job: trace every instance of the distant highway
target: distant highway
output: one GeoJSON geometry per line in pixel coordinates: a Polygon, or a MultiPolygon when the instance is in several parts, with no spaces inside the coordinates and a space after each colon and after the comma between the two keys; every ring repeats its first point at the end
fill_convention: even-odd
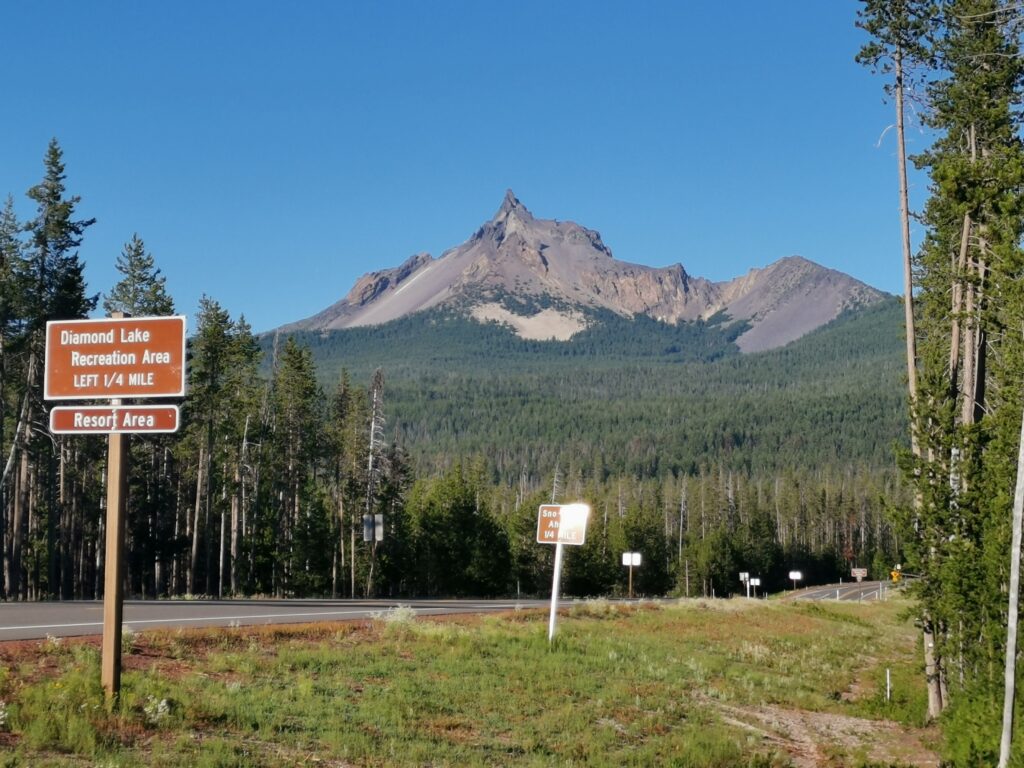
{"type": "Polygon", "coordinates": [[[877,581],[857,582],[815,587],[801,590],[789,596],[790,599],[803,600],[835,600],[859,602],[884,599],[888,596],[893,587],[889,582],[877,581]]]}
{"type": "MultiPolygon", "coordinates": [[[[408,605],[419,615],[491,612],[550,606],[549,600],[252,600],[129,600],[124,603],[123,625],[136,631],[157,628],[241,626],[351,620],[365,620],[399,605],[408,605]]],[[[47,636],[62,637],[102,634],[102,601],[64,601],[60,602],[19,603],[0,604],[0,641],[39,639],[47,636]]],[[[562,601],[560,605],[570,606],[573,601],[562,601]]]]}
{"type": "MultiPolygon", "coordinates": [[[[215,627],[262,625],[370,619],[399,605],[407,605],[419,615],[496,612],[525,608],[549,607],[549,600],[266,600],[125,600],[123,625],[137,631],[158,628],[215,627]]],[[[56,601],[46,602],[0,604],[0,641],[43,639],[48,635],[59,637],[98,635],[102,633],[102,601],[56,601]]],[[[893,588],[888,582],[867,582],[821,586],[800,590],[787,596],[789,600],[819,600],[868,601],[885,599],[893,588]]],[[[572,606],[573,600],[563,600],[559,606],[572,606]]]]}

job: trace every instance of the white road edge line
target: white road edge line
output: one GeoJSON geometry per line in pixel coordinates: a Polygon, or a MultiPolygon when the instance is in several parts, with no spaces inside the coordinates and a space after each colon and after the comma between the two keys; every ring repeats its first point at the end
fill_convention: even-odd
{"type": "MultiPolygon", "coordinates": [[[[122,623],[126,626],[141,624],[208,621],[223,621],[299,617],[343,615],[365,613],[365,610],[326,612],[243,615],[222,616],[214,617],[172,617],[157,619],[125,619],[122,623]]],[[[7,631],[70,628],[92,626],[102,626],[102,621],[92,622],[6,627],[0,627],[0,633],[7,631]]]]}
{"type": "MultiPolygon", "coordinates": [[[[183,622],[247,620],[301,617],[328,616],[335,616],[368,613],[366,609],[357,610],[316,612],[220,616],[212,617],[188,617],[178,618],[172,617],[156,619],[124,619],[122,625],[127,626],[142,624],[153,624],[183,622]]],[[[95,626],[102,626],[102,621],[91,622],[0,627],[0,632],[51,629],[58,629],[95,626]]],[[[438,607],[430,607],[418,608],[410,606],[416,611],[445,610],[438,607]]],[[[514,608],[514,606],[486,606],[490,608],[514,608]]],[[[470,606],[474,609],[479,609],[479,606],[470,606]]]]}

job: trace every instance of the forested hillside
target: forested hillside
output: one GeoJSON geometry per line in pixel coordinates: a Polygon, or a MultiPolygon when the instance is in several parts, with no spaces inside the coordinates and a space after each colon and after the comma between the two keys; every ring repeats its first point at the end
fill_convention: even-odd
{"type": "MultiPolygon", "coordinates": [[[[355,380],[365,380],[378,365],[387,372],[388,414],[416,467],[431,473],[472,455],[487,456],[496,478],[511,480],[525,473],[533,483],[569,461],[600,477],[623,473],[638,477],[693,474],[712,463],[763,477],[784,469],[818,470],[852,465],[893,469],[894,447],[907,433],[902,390],[900,308],[895,300],[847,314],[783,349],[743,357],[731,342],[738,330],[717,323],[668,325],[642,317],[631,321],[611,314],[571,341],[526,341],[499,325],[476,323],[451,314],[429,312],[377,327],[295,335],[297,342],[309,346],[325,386],[336,380],[344,367],[355,380]]],[[[263,339],[264,349],[271,350],[273,339],[263,339]]]]}

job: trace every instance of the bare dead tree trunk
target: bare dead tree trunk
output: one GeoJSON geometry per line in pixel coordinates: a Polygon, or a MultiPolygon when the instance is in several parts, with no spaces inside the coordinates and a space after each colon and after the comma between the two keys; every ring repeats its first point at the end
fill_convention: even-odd
{"type": "Polygon", "coordinates": [[[975,345],[977,337],[976,332],[977,324],[975,314],[975,286],[968,282],[964,306],[963,359],[963,368],[961,392],[961,410],[960,419],[962,424],[969,425],[974,421],[977,362],[977,351],[975,345]]]}
{"type": "Polygon", "coordinates": [[[21,452],[18,471],[14,479],[11,543],[10,571],[8,575],[8,581],[11,599],[15,600],[22,599],[23,595],[22,572],[22,550],[26,510],[28,505],[28,458],[26,450],[21,452]]]}
{"type": "Polygon", "coordinates": [[[688,507],[687,502],[687,493],[686,480],[684,476],[681,484],[679,518],[678,547],[678,562],[683,562],[683,540],[686,527],[688,507]]]}
{"type": "Polygon", "coordinates": [[[1014,710],[1019,596],[1021,547],[1022,533],[1022,516],[1024,516],[1024,417],[1022,423],[1019,441],[1017,472],[1012,518],[1010,577],[1008,601],[1007,641],[1005,655],[1003,715],[998,768],[1006,768],[1009,761],[1014,710]]]}
{"type": "MultiPolygon", "coordinates": [[[[373,505],[375,500],[377,479],[380,470],[377,452],[382,439],[384,425],[383,402],[383,372],[378,368],[374,375],[371,387],[371,413],[368,455],[366,503],[366,514],[371,521],[371,528],[374,532],[374,539],[371,543],[371,555],[366,587],[366,597],[373,597],[373,579],[376,556],[376,536],[373,505]]],[[[558,471],[556,466],[556,485],[558,471]]]]}
{"type": "Polygon", "coordinates": [[[338,496],[337,500],[338,504],[339,534],[338,548],[336,552],[336,568],[334,576],[332,580],[332,595],[337,597],[338,589],[338,572],[343,572],[346,566],[345,547],[345,521],[344,496],[340,484],[337,490],[338,496]]]}
{"type": "Polygon", "coordinates": [[[241,486],[243,481],[240,464],[236,464],[234,476],[234,487],[231,499],[230,524],[231,528],[230,533],[230,590],[233,595],[237,595],[239,590],[238,573],[238,565],[240,561],[240,527],[241,486]]]}
{"type": "Polygon", "coordinates": [[[224,510],[223,503],[226,498],[227,492],[226,484],[228,475],[227,471],[227,467],[224,467],[222,478],[223,478],[222,489],[222,501],[219,524],[218,567],[218,571],[217,594],[219,598],[223,597],[228,553],[227,548],[228,544],[226,526],[226,514],[224,510]]]}
{"type": "Polygon", "coordinates": [[[203,507],[202,502],[204,483],[204,471],[206,466],[205,455],[205,447],[201,446],[197,470],[196,493],[194,511],[194,519],[191,532],[192,536],[190,566],[188,571],[186,589],[189,594],[193,594],[197,583],[200,538],[199,533],[200,515],[203,507]]]}
{"type": "MultiPolygon", "coordinates": [[[[183,480],[179,472],[175,493],[174,541],[177,542],[181,534],[181,523],[183,510],[185,510],[183,495],[183,480]]],[[[175,595],[180,594],[181,590],[181,583],[182,557],[177,553],[171,563],[171,571],[170,575],[171,585],[171,592],[175,595]]],[[[184,511],[185,516],[187,519],[187,511],[184,511]]]]}
{"type": "Polygon", "coordinates": [[[230,587],[232,595],[237,595],[239,591],[239,583],[238,574],[240,559],[240,518],[245,514],[242,510],[245,495],[244,484],[243,466],[247,459],[249,417],[247,415],[243,431],[242,443],[239,454],[239,459],[235,466],[234,479],[234,485],[231,502],[230,571],[230,587]]]}
{"type": "Polygon", "coordinates": [[[30,421],[32,416],[31,397],[35,380],[36,357],[33,351],[29,358],[26,380],[26,389],[12,441],[10,452],[0,481],[0,485],[5,484],[12,471],[20,451],[20,459],[12,493],[12,501],[10,543],[9,555],[6,559],[6,581],[10,599],[18,599],[22,591],[21,583],[23,532],[26,509],[28,502],[28,446],[31,436],[31,426],[30,421]]]}
{"type": "Polygon", "coordinates": [[[961,344],[961,329],[963,305],[963,286],[962,279],[966,271],[969,242],[972,230],[972,218],[968,212],[964,217],[962,228],[960,249],[957,261],[953,266],[952,284],[951,331],[949,374],[950,392],[955,393],[958,387],[961,344]]]}
{"type": "Polygon", "coordinates": [[[62,599],[70,599],[72,595],[71,586],[71,576],[73,572],[73,563],[74,551],[72,547],[72,538],[73,522],[71,504],[73,496],[69,488],[72,481],[69,465],[73,466],[73,452],[66,441],[61,441],[59,445],[61,455],[59,481],[59,498],[60,520],[58,527],[59,543],[61,556],[59,588],[58,597],[62,599]]]}
{"type": "MultiPolygon", "coordinates": [[[[899,169],[899,206],[900,232],[903,254],[903,322],[906,334],[906,379],[911,411],[915,409],[918,402],[918,340],[913,314],[913,264],[910,246],[910,208],[906,170],[906,139],[903,124],[903,53],[897,46],[893,56],[896,84],[896,162],[899,169]]],[[[910,437],[911,449],[915,457],[921,457],[921,450],[918,444],[918,433],[911,418],[910,437]]]]}
{"type": "MultiPolygon", "coordinates": [[[[34,462],[29,462],[27,451],[23,456],[26,475],[25,487],[27,527],[29,546],[33,547],[31,543],[38,540],[38,520],[36,514],[39,507],[38,502],[38,483],[37,468],[34,462]]],[[[25,568],[25,574],[27,579],[25,595],[28,600],[38,599],[40,558],[32,557],[32,568],[25,568]]]]}
{"type": "MultiPolygon", "coordinates": [[[[897,46],[893,58],[894,64],[898,151],[897,156],[899,175],[902,245],[904,269],[904,306],[906,333],[906,359],[908,379],[908,389],[911,411],[911,444],[913,457],[918,460],[922,457],[918,434],[917,409],[918,390],[916,364],[916,326],[913,308],[913,281],[909,218],[908,185],[907,179],[904,118],[904,78],[902,52],[897,46]]],[[[934,719],[941,713],[943,706],[931,618],[926,612],[923,619],[923,640],[928,696],[928,716],[934,719]]],[[[915,496],[915,508],[920,511],[923,502],[919,489],[915,496]]],[[[964,227],[969,227],[970,222],[967,218],[964,227]]],[[[956,363],[951,360],[951,367],[956,363]]]]}
{"type": "Polygon", "coordinates": [[[212,432],[212,418],[208,423],[208,437],[204,475],[205,486],[203,511],[204,549],[204,594],[211,594],[211,579],[213,570],[212,555],[211,517],[212,505],[212,473],[214,442],[212,432]]]}

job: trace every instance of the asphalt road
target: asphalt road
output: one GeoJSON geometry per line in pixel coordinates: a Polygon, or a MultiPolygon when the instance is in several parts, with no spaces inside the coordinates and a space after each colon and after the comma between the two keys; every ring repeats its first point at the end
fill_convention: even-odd
{"type": "MultiPolygon", "coordinates": [[[[243,626],[369,619],[398,605],[408,605],[419,615],[432,615],[505,611],[520,608],[549,607],[549,600],[218,600],[127,600],[124,604],[123,625],[137,631],[156,628],[243,626]]],[[[102,601],[65,601],[61,602],[0,603],[0,641],[43,639],[48,635],[58,637],[97,635],[102,634],[102,601]]],[[[802,589],[789,595],[787,599],[810,600],[874,601],[885,598],[893,587],[888,582],[867,581],[802,589]]],[[[571,605],[572,601],[560,601],[563,606],[571,605]]]]}
{"type": "MultiPolygon", "coordinates": [[[[236,626],[369,619],[398,605],[408,605],[419,615],[490,612],[512,610],[518,607],[543,607],[551,605],[549,601],[527,600],[405,600],[397,601],[375,600],[280,600],[190,601],[170,600],[130,601],[124,603],[123,625],[137,631],[159,628],[236,626]]],[[[5,641],[102,634],[102,601],[64,601],[54,602],[0,604],[0,642],[5,641]]]]}
{"type": "Polygon", "coordinates": [[[848,583],[815,587],[802,590],[792,595],[791,599],[806,600],[835,600],[861,602],[865,601],[884,600],[892,589],[892,585],[888,582],[876,581],[865,581],[858,583],[848,583]]]}

